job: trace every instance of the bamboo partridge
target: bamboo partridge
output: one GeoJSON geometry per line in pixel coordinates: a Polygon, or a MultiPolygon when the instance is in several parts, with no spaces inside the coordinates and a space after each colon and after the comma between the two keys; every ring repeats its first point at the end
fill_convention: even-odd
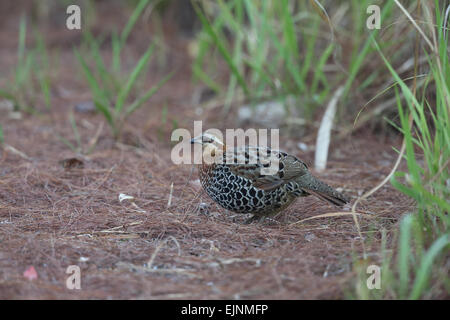
{"type": "Polygon", "coordinates": [[[337,206],[342,206],[349,202],[346,197],[318,179],[312,176],[304,162],[294,156],[281,151],[249,146],[233,148],[230,152],[216,136],[205,133],[191,140],[191,144],[198,143],[202,145],[203,160],[199,168],[200,181],[204,189],[213,200],[226,209],[237,213],[254,214],[247,223],[274,215],[285,209],[298,198],[312,194],[337,206]],[[262,160],[261,154],[265,154],[278,160],[278,167],[270,175],[262,174],[264,169],[269,169],[270,162],[262,160]],[[205,161],[206,157],[210,161],[205,161]]]}

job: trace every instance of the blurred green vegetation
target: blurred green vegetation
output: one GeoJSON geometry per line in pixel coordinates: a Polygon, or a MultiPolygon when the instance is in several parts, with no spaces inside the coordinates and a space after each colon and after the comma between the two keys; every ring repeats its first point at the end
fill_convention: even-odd
{"type": "Polygon", "coordinates": [[[111,39],[112,57],[111,67],[107,67],[100,52],[100,41],[93,36],[89,31],[85,31],[84,38],[87,43],[87,47],[90,52],[90,57],[95,61],[95,65],[91,69],[82,54],[75,50],[75,55],[79,61],[91,90],[95,106],[100,113],[104,116],[111,129],[115,139],[120,140],[124,124],[130,115],[143,106],[146,101],[157,92],[160,87],[170,79],[172,72],[159,81],[156,85],[145,92],[131,102],[127,103],[130,94],[135,87],[139,78],[147,67],[150,59],[154,51],[154,45],[151,44],[137,63],[134,69],[129,74],[125,74],[121,69],[121,54],[128,37],[132,31],[134,26],[148,4],[149,0],[140,0],[119,36],[113,31],[111,39]]]}
{"type": "MultiPolygon", "coordinates": [[[[253,1],[249,0],[211,1],[193,1],[195,8],[203,27],[198,37],[197,54],[193,67],[194,77],[203,82],[217,93],[225,96],[225,109],[229,108],[236,98],[243,96],[252,102],[271,98],[282,98],[292,94],[300,98],[298,106],[308,118],[328,100],[338,84],[345,84],[345,96],[350,100],[357,94],[385,76],[372,63],[375,53],[368,35],[376,36],[380,30],[369,31],[366,26],[366,8],[372,4],[380,4],[380,1],[367,1],[327,2],[322,6],[318,1],[253,1]],[[224,85],[220,79],[223,72],[223,62],[229,70],[228,82],[224,85]],[[349,97],[350,89],[357,90],[349,97]],[[330,16],[324,6],[335,15],[330,16]]],[[[405,45],[400,52],[393,39],[398,32],[398,28],[384,28],[383,33],[383,49],[397,54],[408,51],[409,45],[405,45]]],[[[381,6],[381,21],[387,21],[392,15],[394,2],[390,1],[381,6]]]]}
{"type": "Polygon", "coordinates": [[[47,109],[51,109],[51,96],[50,91],[52,75],[49,63],[49,58],[44,38],[38,30],[35,30],[33,34],[34,46],[30,49],[26,49],[27,25],[27,21],[25,16],[21,16],[20,23],[18,41],[17,60],[17,64],[14,69],[12,78],[12,82],[5,87],[0,89],[0,97],[8,99],[13,103],[14,109],[33,113],[37,112],[35,105],[37,99],[41,97],[47,109]]]}

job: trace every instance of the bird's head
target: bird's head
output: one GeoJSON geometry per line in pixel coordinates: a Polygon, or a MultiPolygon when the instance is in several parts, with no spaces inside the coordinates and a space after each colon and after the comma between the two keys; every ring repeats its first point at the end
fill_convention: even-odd
{"type": "Polygon", "coordinates": [[[192,139],[191,140],[191,144],[202,144],[203,156],[207,155],[209,157],[216,157],[217,155],[225,150],[225,144],[219,138],[212,134],[206,132],[192,139]]]}
{"type": "Polygon", "coordinates": [[[191,144],[200,144],[204,147],[208,146],[209,145],[213,145],[218,148],[223,148],[224,144],[219,138],[212,134],[208,133],[204,133],[200,135],[191,139],[191,144]]]}

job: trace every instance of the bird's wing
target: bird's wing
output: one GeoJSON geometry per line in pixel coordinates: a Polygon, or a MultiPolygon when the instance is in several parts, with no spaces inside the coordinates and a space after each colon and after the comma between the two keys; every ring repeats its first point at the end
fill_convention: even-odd
{"type": "Polygon", "coordinates": [[[251,180],[253,186],[263,190],[272,190],[283,184],[308,172],[307,166],[299,159],[291,155],[279,151],[271,150],[267,148],[260,154],[261,148],[251,147],[233,149],[236,153],[232,154],[227,150],[228,161],[230,170],[235,174],[251,180]],[[278,165],[273,174],[265,174],[269,168],[278,165]],[[266,157],[271,156],[272,158],[266,157]]]}

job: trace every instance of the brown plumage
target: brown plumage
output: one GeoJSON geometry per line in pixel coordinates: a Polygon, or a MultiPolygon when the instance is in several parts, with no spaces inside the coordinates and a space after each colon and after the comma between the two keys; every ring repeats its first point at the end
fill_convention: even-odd
{"type": "Polygon", "coordinates": [[[249,146],[236,148],[231,153],[218,138],[209,134],[204,134],[191,140],[191,143],[200,143],[203,147],[203,157],[208,159],[215,158],[214,163],[202,163],[199,168],[200,181],[204,189],[213,200],[226,209],[239,213],[251,213],[255,215],[248,222],[274,215],[286,208],[300,196],[314,195],[337,206],[342,206],[349,202],[346,197],[318,179],[311,175],[305,163],[294,156],[281,151],[249,146]],[[269,169],[270,164],[260,153],[272,155],[273,159],[278,161],[278,166],[275,171],[268,175],[261,174],[264,169],[269,169]]]}

